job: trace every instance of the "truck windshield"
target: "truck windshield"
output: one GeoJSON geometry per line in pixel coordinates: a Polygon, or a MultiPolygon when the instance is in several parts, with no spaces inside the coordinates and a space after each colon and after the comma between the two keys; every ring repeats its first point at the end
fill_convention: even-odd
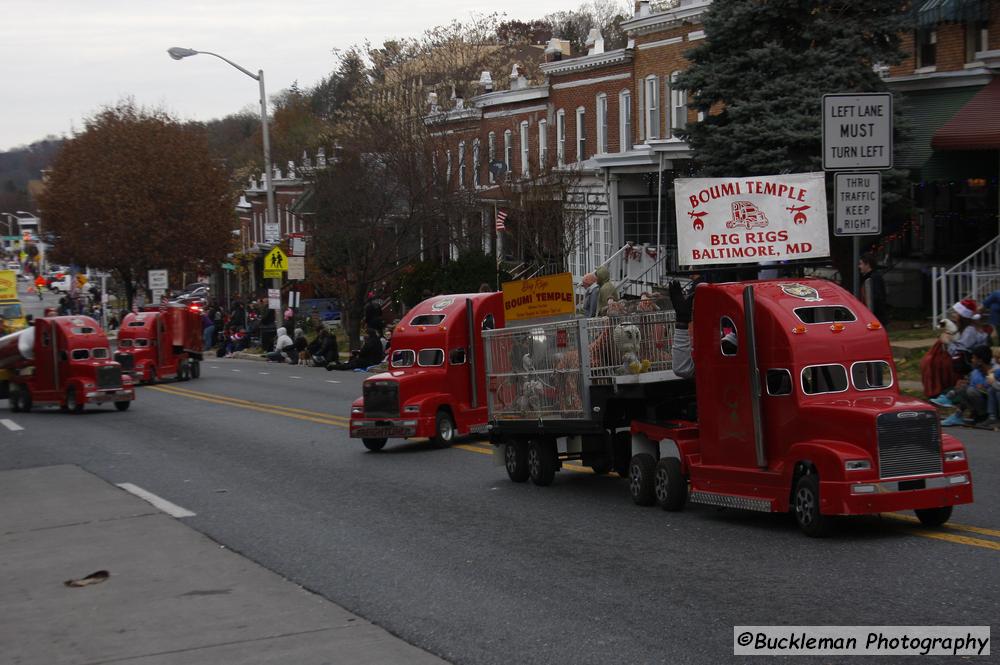
{"type": "Polygon", "coordinates": [[[149,339],[140,338],[134,339],[134,345],[137,347],[148,347],[149,343],[149,339]]]}
{"type": "Polygon", "coordinates": [[[0,316],[6,319],[10,319],[21,318],[22,314],[21,305],[18,303],[11,303],[9,304],[0,304],[0,316]]]}
{"type": "Polygon", "coordinates": [[[90,349],[76,349],[72,351],[71,356],[72,360],[87,360],[90,356],[90,349]]]}
{"type": "Polygon", "coordinates": [[[121,339],[123,340],[119,340],[118,344],[119,348],[127,348],[132,346],[132,340],[128,339],[121,339]]]}
{"type": "Polygon", "coordinates": [[[423,367],[434,366],[441,366],[444,362],[444,351],[441,349],[424,349],[418,352],[418,365],[423,367]]]}
{"type": "Polygon", "coordinates": [[[803,392],[808,395],[842,392],[848,390],[848,382],[847,371],[842,365],[835,364],[805,367],[801,374],[803,392]]]}
{"type": "Polygon", "coordinates": [[[406,349],[408,350],[397,350],[393,351],[390,362],[393,367],[400,368],[409,367],[413,366],[415,359],[414,351],[406,349]]]}
{"type": "Polygon", "coordinates": [[[410,321],[410,325],[438,325],[446,318],[445,315],[437,314],[426,314],[416,316],[410,321]]]}
{"type": "Polygon", "coordinates": [[[855,362],[851,367],[851,378],[856,390],[873,390],[891,387],[893,383],[892,371],[888,363],[884,361],[855,362]]]}
{"type": "Polygon", "coordinates": [[[92,357],[96,359],[106,359],[110,357],[110,353],[108,348],[93,348],[91,352],[92,357]]]}

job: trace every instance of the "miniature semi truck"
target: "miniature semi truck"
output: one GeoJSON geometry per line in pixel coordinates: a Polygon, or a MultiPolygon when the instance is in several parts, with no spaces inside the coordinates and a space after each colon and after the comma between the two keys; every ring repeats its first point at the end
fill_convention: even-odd
{"type": "Polygon", "coordinates": [[[123,373],[120,364],[112,360],[108,338],[95,320],[85,316],[40,317],[27,329],[0,338],[0,374],[7,390],[10,409],[15,412],[28,412],[35,406],[56,405],[74,414],[81,412],[87,404],[113,403],[119,411],[126,411],[135,397],[131,378],[123,373]]]}
{"type": "Polygon", "coordinates": [[[154,383],[162,379],[176,379],[182,381],[200,377],[200,363],[203,359],[203,338],[200,312],[180,303],[146,307],[143,311],[131,313],[124,317],[119,329],[115,358],[130,375],[140,382],[154,383]]]}
{"type": "Polygon", "coordinates": [[[580,459],[602,471],[601,450],[627,478],[633,502],[678,511],[688,502],[769,512],[792,512],[803,532],[814,537],[827,533],[834,515],[853,515],[912,509],[924,525],[937,526],[949,520],[953,506],[973,501],[972,478],[962,443],[942,432],[934,408],[900,393],[886,331],[866,307],[836,284],[813,279],[701,285],[696,291],[690,334],[695,381],[675,377],[672,322],[643,321],[629,316],[506,329],[485,333],[491,438],[511,480],[548,485],[564,460],[580,459]],[[650,372],[608,374],[607,353],[596,341],[608,330],[632,327],[639,344],[625,345],[642,366],[648,360],[650,372]]]}
{"type": "Polygon", "coordinates": [[[504,313],[501,292],[437,296],[424,301],[408,312],[401,323],[394,328],[389,353],[388,371],[368,378],[363,383],[363,395],[352,403],[350,419],[350,437],[360,438],[369,451],[381,451],[389,438],[427,437],[436,445],[449,445],[455,437],[477,432],[485,434],[487,417],[482,331],[504,326],[504,313]]]}

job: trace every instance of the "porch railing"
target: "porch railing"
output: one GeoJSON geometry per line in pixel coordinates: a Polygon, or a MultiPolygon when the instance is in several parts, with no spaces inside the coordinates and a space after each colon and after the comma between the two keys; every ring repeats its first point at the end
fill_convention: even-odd
{"type": "Polygon", "coordinates": [[[665,248],[631,243],[627,244],[610,256],[600,267],[606,267],[609,271],[611,280],[616,286],[620,296],[639,297],[642,293],[662,285],[662,279],[669,269],[665,248]]]}
{"type": "Polygon", "coordinates": [[[964,298],[974,298],[979,304],[989,293],[1000,289],[1000,236],[997,236],[981,248],[950,268],[932,267],[932,315],[935,321],[945,316],[952,305],[964,298]]]}

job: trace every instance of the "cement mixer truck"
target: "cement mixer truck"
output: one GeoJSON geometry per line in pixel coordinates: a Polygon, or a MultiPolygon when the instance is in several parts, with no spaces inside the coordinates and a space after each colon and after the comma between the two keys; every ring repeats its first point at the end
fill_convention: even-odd
{"type": "Polygon", "coordinates": [[[120,364],[112,360],[107,337],[96,321],[86,315],[37,318],[32,327],[0,338],[0,392],[6,392],[12,412],[28,412],[35,406],[57,406],[72,413],[80,413],[87,404],[113,403],[119,412],[127,410],[135,396],[131,377],[123,374],[120,364]]]}

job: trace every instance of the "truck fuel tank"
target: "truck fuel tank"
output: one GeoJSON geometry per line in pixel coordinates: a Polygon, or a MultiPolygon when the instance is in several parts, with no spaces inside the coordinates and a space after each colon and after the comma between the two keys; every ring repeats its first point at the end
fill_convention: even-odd
{"type": "Polygon", "coordinates": [[[3,336],[0,340],[0,369],[10,369],[29,364],[34,360],[34,352],[35,330],[33,326],[23,330],[3,336]]]}

